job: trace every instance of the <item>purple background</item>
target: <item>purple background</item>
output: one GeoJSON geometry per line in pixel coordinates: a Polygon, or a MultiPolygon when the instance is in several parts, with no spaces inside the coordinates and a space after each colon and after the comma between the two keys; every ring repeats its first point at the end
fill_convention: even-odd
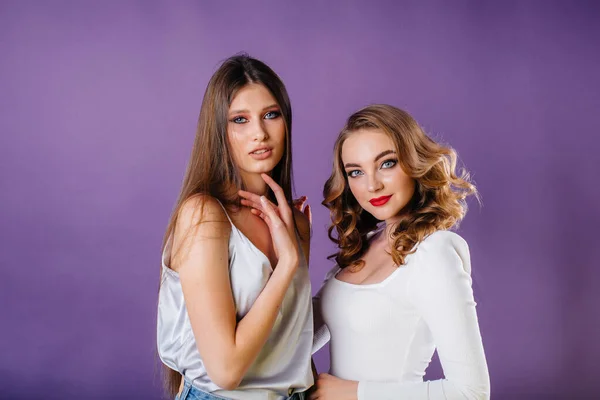
{"type": "MultiPolygon", "coordinates": [[[[311,275],[315,291],[331,264],[324,258],[333,251],[326,237],[327,212],[320,204],[322,186],[330,171],[332,144],[346,117],[357,108],[373,102],[387,102],[409,110],[432,135],[455,146],[482,193],[483,207],[473,206],[459,232],[471,243],[475,292],[495,399],[584,398],[600,391],[597,368],[600,352],[598,324],[599,190],[600,6],[592,1],[466,1],[294,2],[6,1],[0,3],[0,249],[2,273],[0,280],[0,398],[27,399],[43,392],[47,398],[160,398],[160,383],[155,355],[155,321],[161,240],[188,158],[204,88],[221,59],[243,50],[267,62],[284,78],[294,109],[294,150],[296,194],[306,194],[315,209],[311,275]]],[[[323,351],[315,358],[321,371],[328,366],[327,354],[323,351]]],[[[431,376],[439,376],[439,368],[433,366],[431,376]]]]}

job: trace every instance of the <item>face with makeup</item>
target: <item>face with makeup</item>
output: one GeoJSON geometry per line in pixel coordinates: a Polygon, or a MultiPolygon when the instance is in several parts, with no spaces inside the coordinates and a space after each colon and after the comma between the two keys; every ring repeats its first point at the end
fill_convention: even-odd
{"type": "Polygon", "coordinates": [[[341,154],[343,166],[346,173],[350,190],[362,208],[379,220],[392,222],[410,201],[415,191],[415,180],[406,174],[398,162],[395,144],[389,136],[377,129],[361,129],[354,132],[343,142],[341,154]]]}
{"type": "Polygon", "coordinates": [[[285,146],[285,123],[278,105],[274,97],[263,85],[251,83],[240,89],[232,100],[228,114],[227,134],[235,162],[243,179],[246,183],[258,177],[261,183],[260,173],[270,174],[282,158],[285,146]]]}

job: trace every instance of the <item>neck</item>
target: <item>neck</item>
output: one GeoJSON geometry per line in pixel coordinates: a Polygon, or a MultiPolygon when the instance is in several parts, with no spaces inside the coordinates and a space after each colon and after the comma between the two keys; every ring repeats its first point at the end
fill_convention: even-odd
{"type": "Polygon", "coordinates": [[[251,192],[258,195],[266,195],[268,191],[268,186],[260,175],[261,174],[244,174],[242,177],[246,191],[251,192]]]}
{"type": "Polygon", "coordinates": [[[391,242],[391,236],[394,231],[403,219],[407,219],[407,212],[403,211],[396,215],[385,220],[385,227],[383,231],[385,237],[387,242],[391,242]]]}
{"type": "Polygon", "coordinates": [[[392,245],[391,235],[396,225],[395,226],[396,219],[385,220],[385,226],[372,238],[371,245],[380,246],[387,252],[391,254],[391,243],[392,245]]]}
{"type": "Polygon", "coordinates": [[[401,218],[400,216],[396,216],[385,220],[385,227],[384,229],[385,235],[388,239],[389,238],[399,222],[401,218]]]}
{"type": "Polygon", "coordinates": [[[385,233],[387,238],[390,238],[391,234],[398,225],[399,223],[408,218],[409,218],[412,211],[412,207],[410,203],[405,206],[395,215],[385,220],[385,233]]]}

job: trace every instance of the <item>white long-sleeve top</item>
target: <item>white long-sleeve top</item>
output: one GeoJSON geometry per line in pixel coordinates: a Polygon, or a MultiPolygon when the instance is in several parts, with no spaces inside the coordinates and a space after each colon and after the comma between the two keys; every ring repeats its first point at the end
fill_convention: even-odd
{"type": "Polygon", "coordinates": [[[331,338],[330,348],[331,374],[343,379],[358,381],[358,400],[432,399],[488,399],[490,395],[489,375],[477,319],[470,277],[471,268],[468,245],[458,234],[447,231],[437,231],[418,244],[414,253],[407,256],[405,263],[381,283],[360,285],[340,281],[336,277],[340,267],[335,267],[327,275],[324,285],[314,299],[315,323],[315,352],[331,338]],[[444,371],[445,379],[424,382],[422,378],[436,348],[444,371]]]}

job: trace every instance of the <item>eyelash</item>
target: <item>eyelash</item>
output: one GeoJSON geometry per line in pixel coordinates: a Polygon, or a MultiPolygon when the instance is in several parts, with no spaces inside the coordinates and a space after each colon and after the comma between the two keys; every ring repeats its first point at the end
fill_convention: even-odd
{"type": "MultiPolygon", "coordinates": [[[[396,159],[389,159],[382,162],[380,168],[382,168],[385,164],[389,163],[393,163],[392,165],[383,169],[388,169],[392,168],[397,164],[398,160],[396,159]]],[[[352,178],[356,178],[358,175],[353,175],[354,172],[363,172],[359,170],[353,170],[348,172],[347,173],[348,177],[352,178]]]]}
{"type": "MultiPolygon", "coordinates": [[[[278,111],[270,111],[265,114],[263,118],[270,119],[275,119],[281,116],[281,113],[278,111]],[[270,114],[275,114],[271,117],[266,117],[270,114]]],[[[242,124],[248,121],[247,120],[246,118],[241,116],[237,116],[231,119],[230,118],[230,122],[237,124],[242,124]],[[243,120],[245,121],[240,121],[243,120]]]]}
{"type": "Polygon", "coordinates": [[[246,118],[238,116],[231,119],[230,122],[234,123],[239,124],[243,123],[247,121],[246,118]],[[239,120],[244,120],[246,121],[241,121],[239,120]]]}
{"type": "Polygon", "coordinates": [[[269,119],[273,119],[277,118],[282,114],[278,111],[270,111],[265,114],[265,118],[268,114],[274,114],[274,116],[270,118],[266,118],[269,119]]]}
{"type": "Polygon", "coordinates": [[[386,168],[387,169],[394,167],[397,164],[398,160],[396,159],[389,159],[385,161],[384,161],[381,166],[382,166],[387,163],[392,163],[392,165],[391,166],[386,168]]]}

